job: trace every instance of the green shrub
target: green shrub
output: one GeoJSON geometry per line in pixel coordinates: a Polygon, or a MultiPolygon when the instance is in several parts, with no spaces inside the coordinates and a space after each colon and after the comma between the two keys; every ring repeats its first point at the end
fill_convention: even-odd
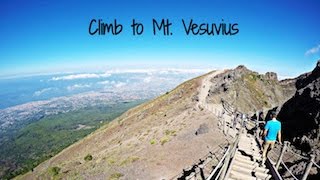
{"type": "Polygon", "coordinates": [[[130,163],[132,163],[140,159],[138,158],[140,157],[134,156],[130,157],[129,157],[124,160],[120,163],[120,166],[124,166],[130,163]]]}
{"type": "Polygon", "coordinates": [[[165,133],[166,136],[172,135],[170,136],[176,136],[176,131],[174,130],[166,130],[165,133]]]}
{"type": "Polygon", "coordinates": [[[113,158],[109,158],[107,161],[109,165],[115,164],[116,162],[113,158]]]}
{"type": "Polygon", "coordinates": [[[160,141],[161,145],[163,145],[169,141],[169,138],[166,136],[165,136],[161,138],[160,141]]]}
{"type": "Polygon", "coordinates": [[[120,177],[124,176],[124,175],[118,172],[116,173],[111,174],[110,179],[115,180],[115,179],[119,179],[120,177]]]}
{"type": "Polygon", "coordinates": [[[156,140],[155,139],[151,139],[150,142],[151,146],[152,145],[156,143],[156,140]]]}
{"type": "Polygon", "coordinates": [[[58,175],[61,169],[61,168],[54,166],[56,167],[52,167],[49,169],[49,173],[53,176],[54,176],[58,175]]]}
{"type": "Polygon", "coordinates": [[[91,161],[93,158],[91,154],[89,154],[85,156],[84,159],[86,161],[91,161]]]}

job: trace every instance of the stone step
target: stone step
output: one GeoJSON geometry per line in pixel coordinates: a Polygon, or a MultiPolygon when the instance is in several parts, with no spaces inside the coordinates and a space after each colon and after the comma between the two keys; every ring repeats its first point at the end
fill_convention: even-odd
{"type": "Polygon", "coordinates": [[[240,149],[249,150],[253,151],[255,149],[251,149],[254,147],[253,146],[247,145],[238,145],[239,150],[240,149]]]}
{"type": "Polygon", "coordinates": [[[235,156],[239,156],[245,158],[245,159],[249,159],[250,161],[251,157],[243,155],[241,152],[237,151],[236,150],[235,156]]]}
{"type": "Polygon", "coordinates": [[[239,157],[237,157],[233,160],[236,162],[242,162],[240,163],[252,165],[256,162],[245,159],[242,159],[239,157]]]}
{"type": "Polygon", "coordinates": [[[243,144],[238,144],[238,147],[241,148],[253,151],[258,151],[259,152],[260,151],[259,147],[255,146],[257,145],[243,144]]]}
{"type": "Polygon", "coordinates": [[[255,176],[260,179],[269,180],[272,176],[269,174],[260,172],[256,171],[258,172],[255,172],[255,176]]]}
{"type": "Polygon", "coordinates": [[[234,165],[233,164],[231,171],[235,171],[245,174],[250,174],[248,175],[252,174],[253,170],[250,168],[242,167],[234,165]]]}
{"type": "Polygon", "coordinates": [[[251,143],[253,144],[247,143],[239,143],[238,146],[241,147],[249,149],[252,149],[259,150],[259,148],[256,143],[251,143]]]}
{"type": "Polygon", "coordinates": [[[233,171],[230,172],[230,177],[234,179],[241,180],[256,180],[256,178],[251,175],[244,174],[239,172],[233,171]]]}
{"type": "Polygon", "coordinates": [[[234,163],[232,167],[235,168],[240,168],[238,169],[245,168],[249,171],[253,172],[268,173],[269,173],[269,169],[263,168],[264,167],[253,166],[249,167],[251,166],[242,166],[238,164],[234,163]]]}
{"type": "Polygon", "coordinates": [[[241,155],[236,157],[239,157],[246,160],[255,162],[263,160],[262,159],[262,157],[257,155],[255,155],[255,156],[248,154],[251,156],[252,156],[252,161],[250,157],[245,156],[241,155]]]}
{"type": "Polygon", "coordinates": [[[254,168],[254,167],[258,166],[258,163],[252,162],[249,163],[240,161],[238,160],[234,160],[234,164],[236,165],[243,166],[250,168],[254,168]]]}
{"type": "Polygon", "coordinates": [[[256,163],[256,161],[252,161],[249,157],[241,156],[235,156],[235,160],[238,161],[249,164],[256,163]]]}
{"type": "Polygon", "coordinates": [[[257,146],[255,144],[245,143],[244,143],[237,144],[241,147],[245,147],[250,148],[257,146]]]}
{"type": "Polygon", "coordinates": [[[254,172],[266,173],[267,175],[269,173],[269,169],[267,169],[263,167],[255,167],[254,172]]]}
{"type": "Polygon", "coordinates": [[[252,146],[240,145],[239,144],[238,149],[242,149],[241,150],[243,149],[244,151],[248,150],[253,151],[259,151],[254,149],[253,148],[252,146]]]}
{"type": "MultiPolygon", "coordinates": [[[[254,158],[255,156],[259,157],[262,155],[258,152],[247,150],[248,151],[243,151],[248,155],[252,155],[254,158]]],[[[238,151],[237,150],[236,154],[242,155],[242,153],[238,151]]]]}
{"type": "Polygon", "coordinates": [[[238,146],[239,145],[248,146],[253,147],[257,147],[257,143],[255,142],[239,142],[238,146]]]}

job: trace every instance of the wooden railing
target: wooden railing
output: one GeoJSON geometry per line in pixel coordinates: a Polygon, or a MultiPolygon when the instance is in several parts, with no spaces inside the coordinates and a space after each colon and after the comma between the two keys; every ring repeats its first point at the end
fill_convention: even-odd
{"type": "MultiPolygon", "coordinates": [[[[212,167],[212,171],[208,177],[204,177],[202,172],[205,165],[204,163],[200,166],[195,165],[194,171],[190,173],[190,169],[192,170],[192,168],[186,169],[184,169],[182,173],[170,179],[198,179],[209,180],[221,180],[225,179],[226,174],[228,170],[231,160],[236,152],[240,137],[240,133],[247,128],[247,123],[251,123],[252,126],[255,127],[255,134],[256,140],[262,150],[262,140],[260,137],[259,127],[259,123],[266,123],[263,121],[258,121],[258,117],[256,121],[249,121],[248,116],[234,108],[231,104],[222,99],[221,98],[221,102],[223,107],[223,112],[215,112],[220,122],[223,126],[223,130],[224,134],[228,134],[228,130],[227,124],[223,116],[226,113],[231,116],[240,116],[240,123],[240,129],[236,135],[235,140],[231,143],[225,147],[224,154],[216,165],[212,167]]],[[[281,175],[278,170],[281,165],[291,176],[294,180],[299,180],[285,163],[283,158],[285,153],[289,151],[295,155],[308,162],[303,174],[301,180],[306,180],[309,174],[312,167],[320,168],[320,167],[315,161],[315,156],[316,155],[312,154],[308,157],[301,155],[297,153],[292,150],[288,141],[285,141],[281,148],[281,152],[277,158],[277,162],[273,162],[269,157],[266,162],[267,167],[275,180],[282,180],[281,175]]],[[[238,122],[239,120],[234,119],[238,122]]]]}

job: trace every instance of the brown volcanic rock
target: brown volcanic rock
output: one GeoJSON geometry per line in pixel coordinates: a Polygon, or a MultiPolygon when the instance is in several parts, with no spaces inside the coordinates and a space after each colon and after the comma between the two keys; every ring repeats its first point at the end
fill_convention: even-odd
{"type": "Polygon", "coordinates": [[[278,81],[277,74],[273,72],[268,72],[265,74],[265,78],[268,80],[271,80],[278,81]]]}
{"type": "Polygon", "coordinates": [[[261,110],[275,107],[280,106],[286,101],[293,96],[296,89],[294,87],[295,79],[287,80],[278,82],[276,73],[270,72],[266,73],[266,75],[259,74],[256,72],[249,70],[244,66],[238,66],[237,68],[225,71],[225,72],[218,75],[211,79],[212,85],[209,91],[209,95],[207,98],[207,102],[216,103],[220,102],[221,97],[222,98],[231,103],[239,110],[246,113],[251,112],[254,110],[261,110]]]}
{"type": "MultiPolygon", "coordinates": [[[[284,104],[279,114],[279,119],[283,121],[283,130],[286,138],[291,140],[293,139],[297,140],[297,143],[306,145],[305,143],[307,142],[315,148],[319,147],[319,135],[320,105],[320,61],[318,61],[316,68],[312,72],[304,74],[298,77],[296,84],[297,91],[293,97],[284,104]]],[[[310,147],[306,146],[303,146],[304,150],[310,150],[310,147]]]]}

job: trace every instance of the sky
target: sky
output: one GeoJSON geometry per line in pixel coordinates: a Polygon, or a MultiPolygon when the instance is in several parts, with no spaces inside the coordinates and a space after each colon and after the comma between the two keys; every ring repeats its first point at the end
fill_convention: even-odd
{"type": "Polygon", "coordinates": [[[116,0],[94,1],[75,0],[65,1],[31,1],[1,0],[0,5],[0,77],[15,75],[77,71],[81,72],[100,71],[113,67],[138,68],[157,67],[196,68],[232,68],[242,64],[253,70],[260,72],[274,71],[283,77],[294,77],[302,73],[312,70],[320,56],[320,35],[319,31],[320,1],[314,0],[300,1],[296,0],[280,1],[271,0],[252,1],[248,0],[240,1],[191,0],[177,1],[167,0],[157,1],[147,0],[131,1],[116,0]],[[237,23],[239,31],[235,36],[214,36],[206,35],[198,36],[186,35],[181,20],[189,21],[191,19],[198,24],[205,23],[225,23],[237,23]],[[123,25],[123,31],[118,35],[109,34],[102,36],[90,35],[88,30],[91,19],[101,19],[108,24],[115,20],[123,25]],[[172,36],[152,35],[152,20],[170,19],[172,36]],[[131,27],[132,19],[144,24],[144,33],[139,36],[133,36],[131,27]]]}

